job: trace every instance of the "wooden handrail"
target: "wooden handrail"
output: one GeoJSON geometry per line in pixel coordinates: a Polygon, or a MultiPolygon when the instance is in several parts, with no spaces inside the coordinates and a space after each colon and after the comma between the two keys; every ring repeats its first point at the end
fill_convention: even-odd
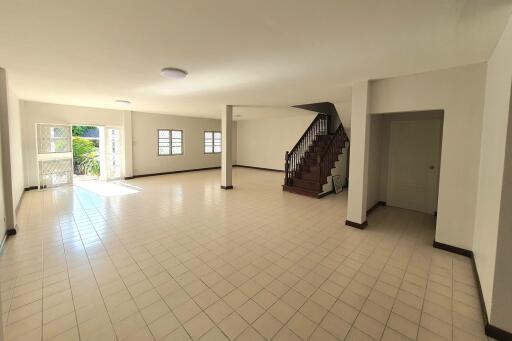
{"type": "Polygon", "coordinates": [[[297,148],[300,144],[301,142],[311,129],[318,120],[323,119],[327,119],[328,115],[320,113],[317,114],[317,115],[300,138],[299,139],[295,146],[289,151],[289,154],[292,154],[297,148]]]}
{"type": "Polygon", "coordinates": [[[349,142],[348,136],[347,135],[342,124],[340,122],[340,124],[333,135],[325,149],[320,157],[320,160],[328,153],[331,148],[331,145],[335,139],[335,138],[339,133],[339,131],[342,131],[345,142],[349,142]]]}
{"type": "Polygon", "coordinates": [[[347,135],[344,129],[343,124],[340,124],[324,150],[320,156],[319,154],[318,164],[319,162],[319,183],[323,184],[325,180],[329,175],[330,170],[334,167],[334,165],[338,158],[338,156],[346,145],[349,140],[347,135]]]}
{"type": "Polygon", "coordinates": [[[328,128],[329,118],[328,116],[319,112],[295,145],[290,152],[286,152],[285,157],[285,185],[290,185],[293,181],[298,173],[299,173],[302,166],[302,159],[309,151],[310,147],[315,141],[318,135],[323,135],[328,134],[328,128]]]}

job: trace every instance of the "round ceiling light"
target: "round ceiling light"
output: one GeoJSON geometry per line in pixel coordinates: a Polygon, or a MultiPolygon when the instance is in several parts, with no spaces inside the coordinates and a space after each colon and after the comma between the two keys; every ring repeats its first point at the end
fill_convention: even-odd
{"type": "Polygon", "coordinates": [[[184,70],[176,68],[168,67],[164,68],[160,71],[161,76],[172,79],[181,79],[186,77],[188,73],[184,70]]]}

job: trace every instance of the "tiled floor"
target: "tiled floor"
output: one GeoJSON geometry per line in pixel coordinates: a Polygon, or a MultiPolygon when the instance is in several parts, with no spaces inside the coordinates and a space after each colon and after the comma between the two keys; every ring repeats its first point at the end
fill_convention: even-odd
{"type": "Polygon", "coordinates": [[[19,214],[19,234],[8,241],[0,260],[3,317],[6,340],[198,340],[392,340],[485,340],[475,284],[469,259],[432,248],[434,230],[432,217],[396,208],[378,208],[369,218],[369,227],[363,231],[344,226],[347,194],[332,195],[320,200],[308,198],[280,191],[282,174],[236,168],[234,174],[235,191],[224,191],[219,188],[219,171],[208,171],[137,179],[99,189],[74,187],[26,193],[19,214]]]}

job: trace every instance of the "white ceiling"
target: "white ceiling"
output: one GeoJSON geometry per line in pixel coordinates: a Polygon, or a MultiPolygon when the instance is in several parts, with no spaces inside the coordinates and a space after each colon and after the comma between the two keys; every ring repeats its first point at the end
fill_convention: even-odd
{"type": "Polygon", "coordinates": [[[115,99],[132,100],[131,110],[209,117],[219,117],[221,104],[267,106],[283,106],[323,101],[343,101],[350,98],[350,85],[354,80],[381,78],[486,61],[490,55],[511,13],[511,0],[174,0],[43,0],[0,1],[0,66],[7,69],[12,90],[22,99],[95,107],[116,108],[115,99]],[[166,80],[159,75],[159,69],[167,66],[184,68],[190,75],[184,80],[166,80]]]}

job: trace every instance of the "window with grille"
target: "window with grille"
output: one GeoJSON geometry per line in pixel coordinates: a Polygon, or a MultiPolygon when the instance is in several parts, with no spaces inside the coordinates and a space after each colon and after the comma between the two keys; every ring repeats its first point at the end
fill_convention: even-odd
{"type": "Polygon", "coordinates": [[[221,153],[221,142],[222,144],[221,132],[208,131],[204,131],[204,153],[210,154],[213,153],[221,153]]]}
{"type": "Polygon", "coordinates": [[[167,155],[183,155],[183,130],[177,130],[159,129],[158,132],[158,155],[162,156],[167,155]]]}

